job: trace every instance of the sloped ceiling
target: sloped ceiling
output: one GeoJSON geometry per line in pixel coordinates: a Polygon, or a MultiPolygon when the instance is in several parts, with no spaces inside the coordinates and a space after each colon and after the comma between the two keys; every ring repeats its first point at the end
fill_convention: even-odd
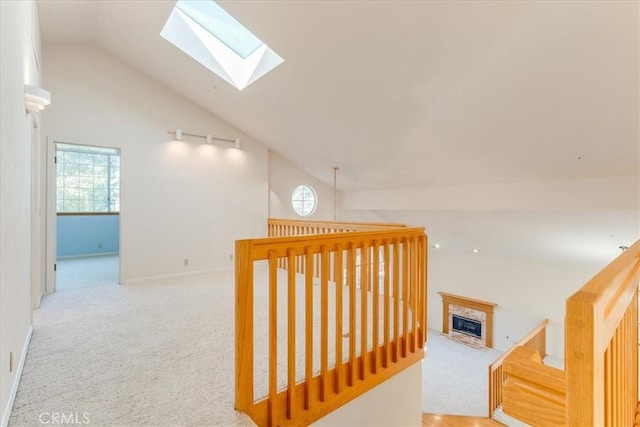
{"type": "MultiPolygon", "coordinates": [[[[465,186],[626,177],[635,182],[622,198],[634,200],[625,206],[595,206],[602,214],[584,221],[590,225],[576,233],[593,233],[618,241],[606,227],[615,209],[629,209],[620,239],[628,243],[638,238],[639,112],[639,2],[435,1],[224,1],[218,2],[286,60],[282,65],[241,92],[227,84],[158,36],[174,3],[170,1],[38,1],[44,43],[93,43],[262,141],[273,150],[321,180],[332,183],[332,166],[340,167],[338,185],[345,199],[365,191],[378,191],[377,198],[394,191],[465,186]]],[[[423,208],[406,206],[401,214],[390,205],[381,214],[392,220],[406,217],[428,227],[429,216],[423,208]]],[[[553,228],[568,221],[571,215],[562,214],[553,228]]],[[[519,237],[507,233],[502,244],[504,253],[509,240],[519,237]]],[[[365,202],[351,209],[375,209],[365,202]]],[[[471,216],[474,207],[455,210],[471,216]]],[[[541,205],[538,210],[555,210],[559,206],[541,205]]],[[[441,229],[455,229],[454,214],[451,223],[441,229]]],[[[476,217],[482,227],[485,213],[476,217]]]]}

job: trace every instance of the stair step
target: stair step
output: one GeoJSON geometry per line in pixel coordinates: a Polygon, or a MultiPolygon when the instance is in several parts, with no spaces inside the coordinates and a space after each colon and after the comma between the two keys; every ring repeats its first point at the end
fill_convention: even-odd
{"type": "Polygon", "coordinates": [[[422,427],[499,427],[504,425],[494,420],[487,417],[465,416],[441,414],[433,414],[423,413],[422,418],[422,427]]]}
{"type": "Polygon", "coordinates": [[[492,418],[497,421],[500,422],[506,426],[513,427],[529,427],[529,425],[519,420],[508,415],[503,412],[502,405],[500,405],[494,412],[492,418]]]}

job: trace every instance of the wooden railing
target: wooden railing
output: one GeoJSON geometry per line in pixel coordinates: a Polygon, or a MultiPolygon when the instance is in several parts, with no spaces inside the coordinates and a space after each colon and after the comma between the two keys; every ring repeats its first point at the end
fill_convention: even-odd
{"type": "Polygon", "coordinates": [[[503,368],[503,363],[506,357],[512,353],[516,348],[521,347],[531,348],[539,353],[543,359],[546,355],[546,328],[549,323],[549,319],[546,319],[533,329],[524,337],[491,364],[488,368],[488,401],[489,417],[492,418],[495,411],[502,403],[502,398],[503,384],[506,378],[503,368]]]}
{"type": "Polygon", "coordinates": [[[544,365],[534,356],[520,352],[509,355],[504,362],[507,380],[503,392],[503,408],[505,413],[535,425],[600,426],[614,427],[633,425],[638,407],[638,288],[640,281],[640,240],[607,266],[578,291],[567,300],[565,320],[565,372],[544,365]]]}
{"type": "Polygon", "coordinates": [[[393,227],[376,231],[354,231],[236,241],[236,409],[246,412],[260,426],[308,425],[422,359],[426,337],[426,273],[427,239],[423,228],[393,227]],[[296,257],[303,259],[303,274],[296,271],[296,257]],[[265,338],[262,348],[256,341],[265,338]]]}
{"type": "Polygon", "coordinates": [[[640,280],[640,240],[628,249],[567,300],[565,327],[565,362],[568,387],[567,406],[567,425],[620,426],[631,426],[634,422],[638,400],[638,287],[640,280]]]}
{"type": "Polygon", "coordinates": [[[267,222],[268,226],[268,237],[277,237],[324,234],[341,232],[360,231],[388,230],[394,228],[403,228],[407,225],[397,223],[351,222],[321,221],[314,221],[298,220],[269,218],[267,222]]]}
{"type": "MultiPolygon", "coordinates": [[[[318,221],[313,221],[269,218],[267,222],[268,226],[268,237],[279,237],[309,235],[313,235],[359,231],[369,231],[386,230],[398,228],[405,228],[406,224],[392,223],[387,224],[385,223],[318,221]]],[[[303,256],[294,257],[296,273],[305,274],[305,264],[303,256]]],[[[317,278],[320,274],[319,265],[319,260],[320,254],[313,254],[313,276],[317,278]]],[[[281,258],[278,262],[278,267],[286,269],[289,261],[285,258],[281,258]]],[[[332,270],[330,280],[334,280],[332,270]]]]}

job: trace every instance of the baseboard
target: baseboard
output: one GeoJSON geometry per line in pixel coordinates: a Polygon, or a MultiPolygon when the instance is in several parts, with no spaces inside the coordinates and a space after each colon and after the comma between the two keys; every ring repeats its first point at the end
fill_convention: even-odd
{"type": "Polygon", "coordinates": [[[79,255],[75,255],[57,256],[58,261],[59,260],[76,259],[87,258],[104,256],[108,256],[119,255],[119,252],[103,252],[101,253],[83,254],[79,255]]]}
{"type": "Polygon", "coordinates": [[[221,272],[233,270],[234,267],[219,267],[221,268],[199,270],[162,275],[148,276],[126,280],[121,282],[121,285],[126,285],[145,282],[177,278],[186,277],[184,276],[202,275],[221,272]]]}
{"type": "Polygon", "coordinates": [[[17,392],[20,381],[28,350],[33,331],[33,327],[29,325],[27,336],[24,344],[21,358],[19,364],[17,368],[6,409],[2,417],[2,427],[7,427],[17,392]]]}

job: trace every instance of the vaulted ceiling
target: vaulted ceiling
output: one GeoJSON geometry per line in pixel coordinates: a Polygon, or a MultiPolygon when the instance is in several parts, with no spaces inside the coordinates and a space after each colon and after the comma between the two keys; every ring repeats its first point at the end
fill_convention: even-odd
{"type": "MultiPolygon", "coordinates": [[[[467,188],[480,185],[488,195],[514,195],[517,189],[500,193],[502,185],[571,182],[564,199],[579,198],[573,205],[546,200],[536,207],[516,204],[503,209],[512,212],[498,220],[523,212],[563,210],[550,234],[561,224],[571,224],[571,209],[582,209],[595,193],[575,190],[583,183],[620,176],[626,185],[600,188],[600,192],[620,191],[622,202],[612,207],[610,198],[589,207],[601,212],[586,219],[582,237],[597,228],[598,242],[617,233],[626,244],[640,233],[638,214],[639,138],[639,102],[640,8],[638,2],[518,1],[218,1],[221,5],[286,60],[278,68],[240,92],[166,42],[159,34],[174,4],[170,1],[79,1],[39,0],[41,30],[44,43],[93,43],[258,139],[274,151],[326,183],[332,182],[332,166],[340,167],[338,186],[352,209],[372,209],[391,219],[403,217],[425,224],[428,219],[445,235],[454,223],[438,227],[438,207],[409,203],[400,212],[391,204],[380,207],[404,190],[432,196],[431,189],[467,188]],[[607,230],[607,222],[624,221],[624,230],[607,230]]],[[[488,209],[461,201],[447,208],[481,227],[488,209]]]]}

